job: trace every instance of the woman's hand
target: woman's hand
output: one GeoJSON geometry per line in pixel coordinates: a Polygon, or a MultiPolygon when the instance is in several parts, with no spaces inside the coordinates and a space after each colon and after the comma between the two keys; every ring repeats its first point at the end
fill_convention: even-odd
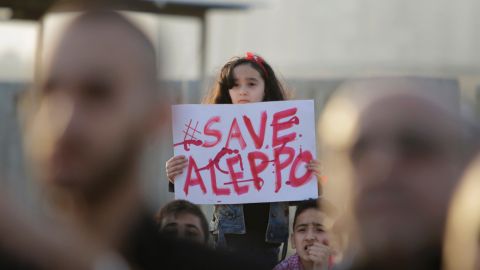
{"type": "Polygon", "coordinates": [[[175,156],[170,159],[166,162],[166,170],[167,176],[170,182],[173,183],[176,176],[182,173],[188,162],[185,156],[183,155],[178,155],[180,156],[175,156]]]}

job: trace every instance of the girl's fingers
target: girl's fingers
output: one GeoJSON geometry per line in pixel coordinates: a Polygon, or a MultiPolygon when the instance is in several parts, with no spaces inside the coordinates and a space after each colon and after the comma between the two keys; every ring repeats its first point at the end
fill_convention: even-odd
{"type": "Polygon", "coordinates": [[[174,156],[168,160],[171,161],[181,159],[185,159],[186,158],[185,155],[177,155],[179,156],[174,156]]]}
{"type": "Polygon", "coordinates": [[[328,253],[310,253],[308,255],[312,261],[317,263],[321,263],[328,260],[328,253]]]}
{"type": "Polygon", "coordinates": [[[174,172],[169,174],[169,178],[173,179],[178,175],[180,174],[178,172],[174,172]]]}
{"type": "Polygon", "coordinates": [[[186,160],[186,157],[183,155],[178,155],[180,156],[175,156],[169,159],[167,162],[168,163],[174,162],[180,160],[186,160]]]}
{"type": "Polygon", "coordinates": [[[321,173],[321,169],[317,166],[313,166],[307,165],[306,168],[311,171],[318,172],[316,173],[321,173]]]}
{"type": "Polygon", "coordinates": [[[172,166],[167,168],[167,172],[171,172],[180,170],[180,171],[184,169],[187,165],[187,163],[183,163],[175,166],[172,166]]]}
{"type": "Polygon", "coordinates": [[[172,183],[174,183],[175,177],[183,172],[183,170],[186,166],[188,162],[185,156],[183,155],[178,155],[180,156],[175,156],[169,159],[166,163],[166,172],[168,180],[172,183]]]}
{"type": "Polygon", "coordinates": [[[310,170],[322,171],[321,170],[321,168],[317,166],[306,165],[306,168],[310,170]]]}
{"type": "Polygon", "coordinates": [[[320,161],[313,159],[314,160],[310,160],[308,164],[320,166],[321,165],[320,161]]]}
{"type": "Polygon", "coordinates": [[[181,164],[183,164],[189,162],[185,159],[179,159],[181,160],[176,160],[169,163],[169,166],[175,166],[181,164]]]}
{"type": "Polygon", "coordinates": [[[181,173],[177,172],[172,173],[168,174],[167,173],[167,177],[168,177],[170,182],[173,183],[174,183],[175,179],[176,176],[182,173],[180,172],[181,173]]]}
{"type": "Polygon", "coordinates": [[[304,166],[308,169],[306,170],[312,171],[315,176],[316,176],[318,181],[323,181],[323,178],[322,171],[319,165],[319,162],[315,160],[313,160],[306,165],[304,166]]]}
{"type": "Polygon", "coordinates": [[[180,174],[184,171],[182,170],[175,170],[177,171],[172,171],[167,174],[168,176],[172,176],[172,177],[180,174]]]}
{"type": "Polygon", "coordinates": [[[316,167],[320,169],[322,168],[320,161],[316,160],[311,160],[306,166],[312,167],[316,167]]]}
{"type": "Polygon", "coordinates": [[[170,162],[168,163],[167,161],[166,168],[167,170],[171,170],[172,168],[181,167],[185,167],[187,165],[188,161],[186,160],[179,160],[177,161],[170,162]]]}
{"type": "Polygon", "coordinates": [[[178,169],[174,169],[167,171],[167,175],[177,174],[181,174],[183,172],[183,168],[176,168],[178,169]]]}
{"type": "Polygon", "coordinates": [[[324,259],[322,259],[324,258],[313,254],[310,254],[309,257],[312,262],[317,263],[322,263],[324,259]]]}

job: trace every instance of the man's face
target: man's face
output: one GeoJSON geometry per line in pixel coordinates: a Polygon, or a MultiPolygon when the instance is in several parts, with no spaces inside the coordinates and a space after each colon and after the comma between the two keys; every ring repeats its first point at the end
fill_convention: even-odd
{"type": "Polygon", "coordinates": [[[403,96],[387,98],[373,104],[361,115],[358,135],[350,152],[354,170],[354,207],[362,237],[365,241],[366,248],[378,252],[392,248],[401,251],[417,247],[424,248],[423,244],[440,235],[448,202],[457,176],[459,165],[455,130],[455,126],[442,110],[431,103],[412,97],[403,96]]]}
{"type": "Polygon", "coordinates": [[[49,185],[79,192],[96,192],[105,186],[107,179],[114,180],[127,171],[138,157],[144,138],[148,113],[151,106],[147,92],[144,74],[145,68],[138,44],[120,26],[103,24],[94,28],[78,27],[66,34],[59,46],[52,54],[52,59],[42,66],[41,79],[35,90],[38,98],[37,109],[32,119],[28,132],[27,148],[32,156],[41,180],[49,185]]]}
{"type": "Polygon", "coordinates": [[[167,215],[161,222],[161,226],[160,230],[165,233],[172,236],[189,240],[202,244],[206,243],[205,242],[205,235],[202,229],[201,221],[199,217],[190,213],[180,213],[175,215],[173,214],[167,215]]]}
{"type": "Polygon", "coordinates": [[[308,254],[308,249],[316,243],[324,245],[328,245],[328,235],[325,228],[324,224],[326,217],[324,213],[317,209],[313,208],[306,210],[297,216],[296,222],[293,230],[291,242],[293,247],[302,260],[306,261],[310,261],[308,254]]]}

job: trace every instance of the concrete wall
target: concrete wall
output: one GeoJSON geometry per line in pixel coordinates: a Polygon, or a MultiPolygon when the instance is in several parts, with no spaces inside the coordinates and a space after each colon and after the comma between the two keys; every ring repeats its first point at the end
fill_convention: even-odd
{"type": "Polygon", "coordinates": [[[10,190],[15,199],[29,207],[35,204],[37,190],[31,183],[29,171],[24,161],[22,142],[22,137],[18,119],[17,106],[17,101],[19,97],[19,93],[24,89],[24,85],[17,83],[2,83],[0,86],[0,183],[1,187],[10,190]]]}
{"type": "Polygon", "coordinates": [[[479,73],[480,61],[480,34],[477,30],[480,24],[478,13],[480,2],[475,0],[419,0],[415,1],[395,0],[297,0],[293,1],[281,0],[264,1],[252,10],[236,12],[217,11],[210,14],[209,21],[209,63],[207,69],[212,71],[234,55],[242,54],[246,51],[255,51],[262,55],[288,78],[348,77],[376,73],[400,73],[432,75],[451,75],[479,73]]]}

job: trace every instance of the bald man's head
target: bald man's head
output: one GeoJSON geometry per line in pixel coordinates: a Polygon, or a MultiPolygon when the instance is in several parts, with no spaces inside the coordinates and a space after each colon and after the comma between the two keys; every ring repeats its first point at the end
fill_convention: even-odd
{"type": "MultiPolygon", "coordinates": [[[[45,73],[51,76],[64,69],[71,62],[76,63],[77,72],[102,72],[106,70],[114,71],[110,67],[116,65],[120,66],[132,76],[136,75],[142,84],[137,87],[155,94],[158,92],[157,80],[158,72],[156,61],[156,52],[154,46],[146,35],[123,15],[113,11],[92,11],[83,13],[77,17],[68,25],[54,50],[46,50],[50,53],[42,63],[38,71],[42,83],[52,83],[47,80],[56,78],[47,78],[45,73]]],[[[118,76],[115,74],[108,74],[112,76],[118,76]]]]}
{"type": "Polygon", "coordinates": [[[408,89],[401,88],[395,89],[398,85],[393,79],[389,85],[386,81],[379,90],[379,84],[370,83],[369,90],[379,91],[377,95],[373,95],[360,112],[358,127],[349,153],[353,165],[354,209],[357,218],[363,246],[369,255],[378,258],[382,257],[391,259],[418,253],[427,248],[439,248],[442,235],[446,212],[450,197],[464,166],[464,126],[454,105],[459,100],[450,100],[452,106],[447,106],[448,102],[434,96],[438,89],[429,89],[424,85],[409,80],[408,89]]]}
{"type": "Polygon", "coordinates": [[[137,162],[146,139],[151,135],[153,127],[162,116],[159,112],[155,96],[158,91],[157,84],[157,69],[154,47],[145,35],[122,15],[111,11],[90,11],[79,16],[68,26],[60,38],[58,45],[39,67],[39,78],[37,87],[38,107],[29,132],[30,144],[28,148],[33,157],[41,179],[50,185],[63,188],[68,191],[79,192],[92,198],[100,197],[129,173],[137,162]]]}

